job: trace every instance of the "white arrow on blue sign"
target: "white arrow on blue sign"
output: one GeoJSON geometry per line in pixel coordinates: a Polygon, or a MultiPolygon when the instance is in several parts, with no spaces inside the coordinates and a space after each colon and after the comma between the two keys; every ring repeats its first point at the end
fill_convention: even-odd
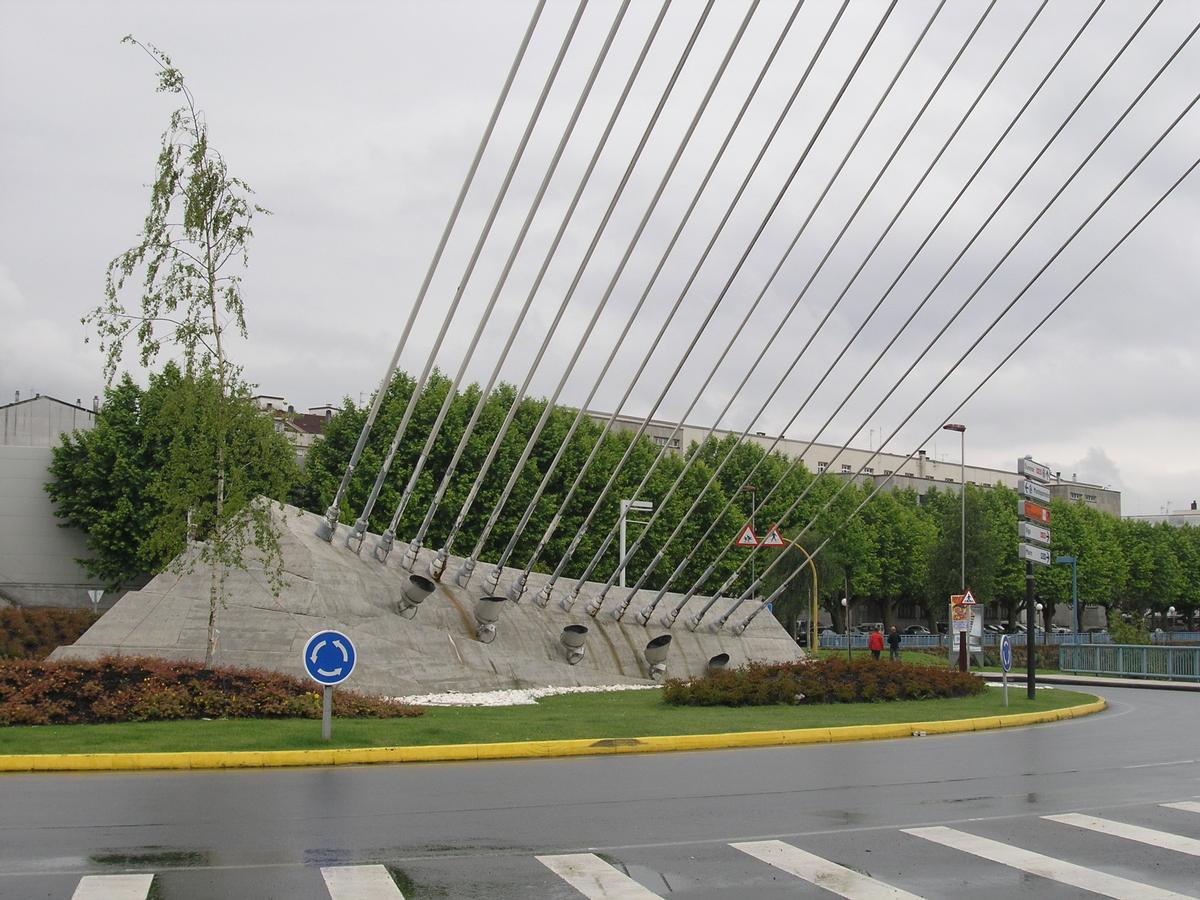
{"type": "Polygon", "coordinates": [[[1010,671],[1012,667],[1012,650],[1010,640],[1008,635],[1004,635],[1001,639],[1000,651],[1001,663],[1003,671],[1006,672],[1010,671]]]}
{"type": "Polygon", "coordinates": [[[306,671],[310,678],[321,685],[332,686],[340,683],[348,678],[354,669],[356,661],[356,653],[353,643],[347,635],[332,629],[316,633],[307,641],[303,653],[303,661],[306,671]]]}

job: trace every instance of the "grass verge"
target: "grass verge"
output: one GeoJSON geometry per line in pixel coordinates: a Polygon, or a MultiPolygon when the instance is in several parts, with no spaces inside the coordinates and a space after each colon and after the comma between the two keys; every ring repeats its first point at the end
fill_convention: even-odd
{"type": "Polygon", "coordinates": [[[320,741],[320,721],[302,719],[182,721],[95,725],[0,727],[0,754],[31,754],[318,749],[322,748],[409,746],[539,740],[615,738],[811,728],[947,720],[1058,709],[1093,701],[1093,695],[1065,690],[1041,690],[1032,702],[1019,691],[1010,691],[1010,706],[1005,710],[1000,689],[989,689],[988,693],[975,697],[936,700],[805,706],[742,707],[674,707],[661,702],[659,690],[547,697],[534,706],[491,708],[431,708],[419,719],[335,719],[331,743],[320,741]]]}

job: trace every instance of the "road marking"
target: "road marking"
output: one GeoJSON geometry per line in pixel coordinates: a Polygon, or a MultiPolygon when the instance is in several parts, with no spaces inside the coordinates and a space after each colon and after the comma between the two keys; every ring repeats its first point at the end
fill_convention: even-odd
{"type": "Polygon", "coordinates": [[[403,895],[384,866],[377,865],[362,865],[322,867],[321,872],[328,892],[332,900],[404,900],[403,895]]]}
{"type": "Polygon", "coordinates": [[[121,874],[123,875],[87,876],[82,878],[72,896],[72,900],[146,900],[152,884],[153,874],[121,874]]]}
{"type": "Polygon", "coordinates": [[[1134,825],[1078,814],[1047,815],[1045,819],[1066,824],[1195,856],[1200,856],[1200,840],[1134,825]]]}
{"type": "Polygon", "coordinates": [[[925,828],[901,829],[906,833],[1032,874],[1120,900],[1192,900],[1187,896],[1066,862],[971,834],[940,826],[925,828]]]}
{"type": "Polygon", "coordinates": [[[1188,812],[1200,813],[1200,802],[1194,801],[1182,801],[1160,804],[1164,807],[1180,810],[1188,812]]]}
{"type": "Polygon", "coordinates": [[[821,888],[851,900],[921,900],[917,896],[819,857],[781,841],[770,840],[766,841],[734,843],[731,846],[777,868],[801,878],[821,888]]]}
{"type": "Polygon", "coordinates": [[[539,861],[590,900],[661,900],[660,895],[654,893],[591,853],[536,856],[539,861]]]}

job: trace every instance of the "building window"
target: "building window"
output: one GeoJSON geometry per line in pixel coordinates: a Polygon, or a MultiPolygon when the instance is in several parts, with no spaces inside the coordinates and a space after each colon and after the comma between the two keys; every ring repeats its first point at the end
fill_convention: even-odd
{"type": "Polygon", "coordinates": [[[874,471],[873,467],[865,467],[863,470],[864,474],[873,475],[874,471]]]}
{"type": "Polygon", "coordinates": [[[818,474],[825,472],[828,467],[828,462],[824,461],[818,461],[817,466],[817,470],[818,474]]]}
{"type": "Polygon", "coordinates": [[[841,464],[841,474],[851,474],[852,468],[850,464],[841,464]]]}
{"type": "Polygon", "coordinates": [[[893,474],[893,470],[887,469],[885,469],[883,473],[885,476],[889,476],[893,474]]]}
{"type": "Polygon", "coordinates": [[[1083,493],[1076,491],[1070,491],[1069,494],[1071,500],[1076,501],[1083,499],[1083,493]]]}
{"type": "Polygon", "coordinates": [[[1094,503],[1097,502],[1097,495],[1093,494],[1086,494],[1085,497],[1086,502],[1094,503]]]}
{"type": "Polygon", "coordinates": [[[945,480],[944,481],[948,483],[954,483],[954,479],[951,477],[947,477],[943,479],[945,480]]]}

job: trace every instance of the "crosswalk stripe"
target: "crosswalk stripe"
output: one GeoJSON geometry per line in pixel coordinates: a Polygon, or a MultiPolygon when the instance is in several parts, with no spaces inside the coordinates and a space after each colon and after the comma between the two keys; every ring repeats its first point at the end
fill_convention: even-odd
{"type": "Polygon", "coordinates": [[[1074,826],[1195,856],[1200,856],[1200,840],[1134,825],[1079,814],[1048,815],[1043,818],[1053,821],[1074,826]]]}
{"type": "Polygon", "coordinates": [[[1165,807],[1189,812],[1200,813],[1200,802],[1194,801],[1182,801],[1160,804],[1165,807]]]}
{"type": "Polygon", "coordinates": [[[661,900],[660,895],[651,892],[633,879],[622,873],[592,853],[546,855],[535,858],[590,900],[661,900]]]}
{"type": "Polygon", "coordinates": [[[153,874],[123,874],[119,875],[89,876],[82,877],[72,896],[72,900],[146,900],[153,880],[153,874]]]}
{"type": "Polygon", "coordinates": [[[777,868],[799,877],[817,886],[851,900],[921,900],[917,896],[812,854],[781,841],[769,840],[765,841],[735,843],[731,846],[777,868]]]}
{"type": "Polygon", "coordinates": [[[1193,900],[1187,896],[1066,862],[989,839],[941,826],[901,829],[906,833],[1032,874],[1120,900],[1193,900]]]}
{"type": "Polygon", "coordinates": [[[346,866],[321,867],[321,873],[331,900],[404,900],[403,895],[386,869],[383,865],[354,865],[346,866]]]}

